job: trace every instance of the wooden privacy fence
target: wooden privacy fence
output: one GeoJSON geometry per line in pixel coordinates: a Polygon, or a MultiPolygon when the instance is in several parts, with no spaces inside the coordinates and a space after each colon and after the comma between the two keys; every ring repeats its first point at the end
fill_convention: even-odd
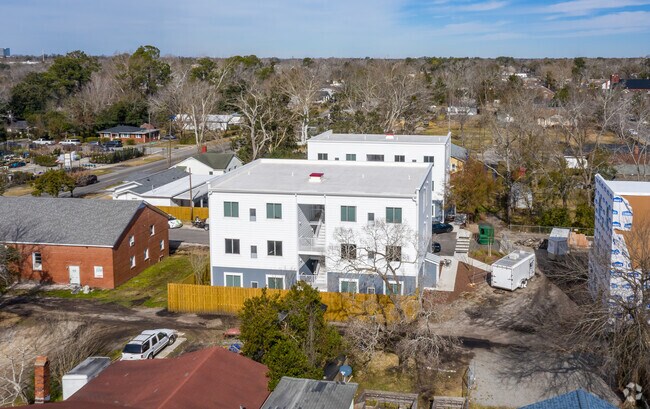
{"type": "Polygon", "coordinates": [[[193,212],[191,207],[171,206],[155,206],[160,210],[174,217],[183,221],[191,221],[197,217],[204,219],[209,217],[208,214],[208,208],[194,207],[193,212]],[[193,219],[192,216],[192,212],[193,214],[193,219]]]}
{"type": "MultiPolygon", "coordinates": [[[[207,313],[216,313],[237,314],[243,307],[245,300],[262,294],[262,288],[223,287],[175,283],[168,283],[168,310],[174,312],[207,313]]],[[[387,317],[389,319],[394,316],[393,311],[394,307],[390,297],[383,295],[321,292],[321,300],[327,307],[325,318],[329,321],[345,321],[355,317],[366,317],[371,316],[375,318],[387,317]]],[[[406,312],[411,315],[416,311],[417,297],[401,297],[406,312]]],[[[290,290],[283,290],[267,289],[267,295],[279,294],[283,296],[290,290]]]]}

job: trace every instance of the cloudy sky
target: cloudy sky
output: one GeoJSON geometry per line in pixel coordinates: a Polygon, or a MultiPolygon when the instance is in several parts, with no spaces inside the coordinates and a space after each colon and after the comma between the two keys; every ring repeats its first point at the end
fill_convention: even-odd
{"type": "Polygon", "coordinates": [[[354,57],[463,56],[493,57],[502,55],[518,57],[633,57],[650,55],[650,0],[571,0],[558,2],[541,0],[179,0],[0,0],[0,47],[10,47],[13,54],[63,53],[78,49],[94,54],[112,55],[117,52],[129,52],[144,44],[156,45],[165,54],[193,56],[228,56],[238,54],[254,54],[265,57],[354,57]]]}

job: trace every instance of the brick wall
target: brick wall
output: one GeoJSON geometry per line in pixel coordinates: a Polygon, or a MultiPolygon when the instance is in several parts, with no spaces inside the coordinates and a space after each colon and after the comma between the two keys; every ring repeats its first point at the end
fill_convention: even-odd
{"type": "Polygon", "coordinates": [[[146,268],[158,262],[161,258],[169,256],[169,249],[168,226],[167,217],[148,207],[144,207],[119,241],[113,254],[113,261],[115,282],[115,286],[118,286],[141,272],[146,268]],[[131,257],[135,257],[135,267],[131,268],[131,257]],[[149,249],[149,257],[145,260],[145,249],[149,249]],[[150,226],[154,225],[154,234],[150,235],[150,226]],[[160,241],[164,241],[164,249],[160,251],[160,241]],[[134,245],[131,245],[130,240],[133,235],[134,239],[134,245]]]}

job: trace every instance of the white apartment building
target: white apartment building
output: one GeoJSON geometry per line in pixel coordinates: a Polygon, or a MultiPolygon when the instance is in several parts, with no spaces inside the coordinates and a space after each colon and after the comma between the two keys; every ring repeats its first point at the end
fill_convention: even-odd
{"type": "Polygon", "coordinates": [[[287,289],[299,279],[306,281],[322,291],[339,292],[385,293],[391,290],[411,295],[418,288],[435,287],[439,272],[439,259],[430,253],[432,220],[430,210],[432,165],[427,163],[406,163],[400,166],[391,163],[343,162],[260,159],[227,173],[209,184],[211,284],[216,286],[263,287],[287,289]],[[366,238],[364,228],[371,229],[385,222],[408,228],[410,237],[406,237],[404,246],[393,246],[390,250],[396,260],[390,265],[399,266],[396,279],[388,283],[375,273],[340,270],[342,251],[345,260],[375,260],[374,255],[357,249],[358,243],[341,243],[339,234],[342,228],[366,238]]]}
{"type": "Polygon", "coordinates": [[[643,224],[650,223],[650,182],[626,181],[608,181],[599,175],[595,176],[595,219],[594,242],[589,259],[589,288],[594,297],[601,297],[606,300],[616,297],[626,298],[631,297],[631,278],[641,276],[630,256],[628,245],[634,245],[630,242],[626,243],[626,239],[631,240],[630,234],[639,229],[647,229],[643,224]]]}
{"type": "Polygon", "coordinates": [[[366,134],[336,134],[329,130],[308,140],[308,160],[348,161],[386,162],[405,163],[428,163],[432,165],[432,214],[435,220],[444,220],[445,198],[445,190],[448,183],[451,166],[451,133],[445,136],[418,135],[366,134]]]}

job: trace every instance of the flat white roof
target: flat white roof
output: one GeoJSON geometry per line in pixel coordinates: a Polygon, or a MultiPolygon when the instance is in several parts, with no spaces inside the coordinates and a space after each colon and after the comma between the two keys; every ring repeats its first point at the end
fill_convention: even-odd
{"type": "Polygon", "coordinates": [[[421,188],[431,167],[430,163],[401,163],[334,161],[319,161],[280,159],[259,159],[224,175],[210,182],[210,191],[248,193],[267,193],[290,194],[389,197],[412,197],[417,189],[421,188]],[[318,182],[319,177],[310,175],[323,173],[318,182]]]}
{"type": "Polygon", "coordinates": [[[394,144],[415,144],[444,145],[451,139],[451,132],[445,136],[441,135],[394,135],[391,137],[384,134],[335,134],[331,129],[325,132],[311,138],[307,141],[322,142],[366,142],[394,144]]]}
{"type": "Polygon", "coordinates": [[[603,179],[608,187],[617,195],[644,196],[650,195],[650,182],[634,181],[608,181],[603,179]]]}
{"type": "MultiPolygon", "coordinates": [[[[142,193],[137,194],[143,197],[158,197],[167,198],[176,197],[186,192],[189,200],[190,178],[191,177],[187,176],[158,187],[154,187],[154,188],[142,193]]],[[[196,197],[195,190],[199,189],[201,185],[204,185],[212,179],[218,178],[220,176],[208,175],[192,175],[191,179],[193,192],[193,196],[196,197]]]]}

